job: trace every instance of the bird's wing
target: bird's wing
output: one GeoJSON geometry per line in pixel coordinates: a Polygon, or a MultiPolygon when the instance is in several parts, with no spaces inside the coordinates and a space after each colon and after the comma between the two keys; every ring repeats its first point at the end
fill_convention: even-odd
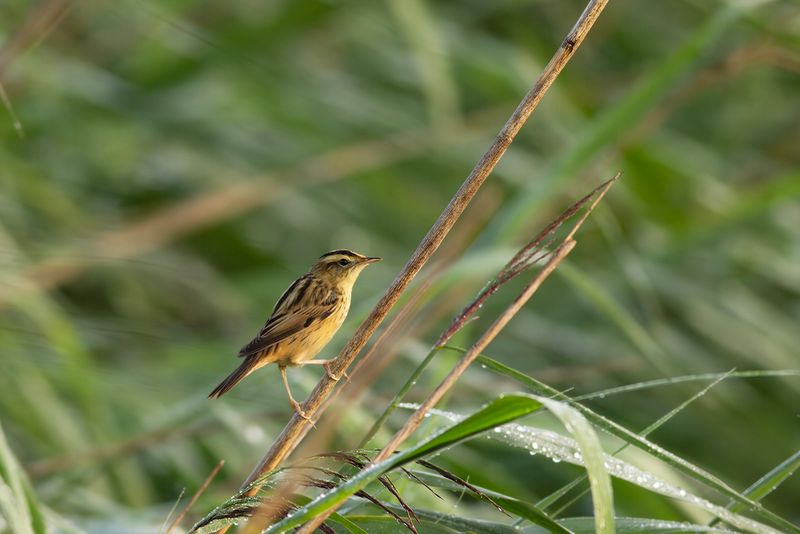
{"type": "Polygon", "coordinates": [[[305,292],[315,290],[309,287],[314,282],[302,276],[280,298],[272,314],[256,337],[241,349],[238,355],[242,357],[257,353],[310,327],[315,323],[333,314],[338,304],[338,299],[332,298],[310,305],[302,297],[305,292]]]}

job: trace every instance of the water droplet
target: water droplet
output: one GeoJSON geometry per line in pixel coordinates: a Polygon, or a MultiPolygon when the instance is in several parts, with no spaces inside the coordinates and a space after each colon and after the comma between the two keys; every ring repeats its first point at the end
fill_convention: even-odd
{"type": "Polygon", "coordinates": [[[562,461],[561,458],[557,457],[555,457],[551,460],[555,463],[560,463],[562,461]]]}

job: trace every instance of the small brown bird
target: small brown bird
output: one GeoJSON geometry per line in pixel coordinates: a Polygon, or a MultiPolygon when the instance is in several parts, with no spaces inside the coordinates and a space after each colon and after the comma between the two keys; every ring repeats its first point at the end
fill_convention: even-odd
{"type": "Polygon", "coordinates": [[[240,350],[238,356],[244,358],[243,363],[224,380],[209,394],[209,398],[218,398],[258,368],[271,363],[277,363],[292,407],[302,417],[306,417],[299,404],[292,396],[286,374],[286,367],[314,364],[323,365],[330,379],[339,380],[329,369],[327,360],[312,359],[332,338],[345,320],[350,307],[352,286],[364,267],[381,259],[377,257],[369,257],[344,249],[324,253],[307,273],[295,281],[283,294],[258,335],[240,350]]]}

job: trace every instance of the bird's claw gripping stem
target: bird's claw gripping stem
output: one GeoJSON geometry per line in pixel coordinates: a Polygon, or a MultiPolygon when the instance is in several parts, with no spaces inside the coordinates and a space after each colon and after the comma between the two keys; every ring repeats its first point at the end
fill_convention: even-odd
{"type": "Polygon", "coordinates": [[[292,407],[298,416],[313,424],[313,422],[308,414],[304,411],[303,411],[300,403],[292,399],[290,402],[292,407]]]}
{"type": "Polygon", "coordinates": [[[338,375],[334,374],[330,367],[330,363],[327,362],[322,365],[329,379],[333,380],[338,382],[342,377],[349,378],[346,372],[342,372],[342,374],[338,375]]]}

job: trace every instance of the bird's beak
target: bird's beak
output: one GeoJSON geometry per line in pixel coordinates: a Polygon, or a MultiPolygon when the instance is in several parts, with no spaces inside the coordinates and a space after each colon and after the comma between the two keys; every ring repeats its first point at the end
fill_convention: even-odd
{"type": "Polygon", "coordinates": [[[375,263],[381,261],[382,258],[378,257],[366,257],[362,262],[362,263],[367,264],[375,263]]]}

